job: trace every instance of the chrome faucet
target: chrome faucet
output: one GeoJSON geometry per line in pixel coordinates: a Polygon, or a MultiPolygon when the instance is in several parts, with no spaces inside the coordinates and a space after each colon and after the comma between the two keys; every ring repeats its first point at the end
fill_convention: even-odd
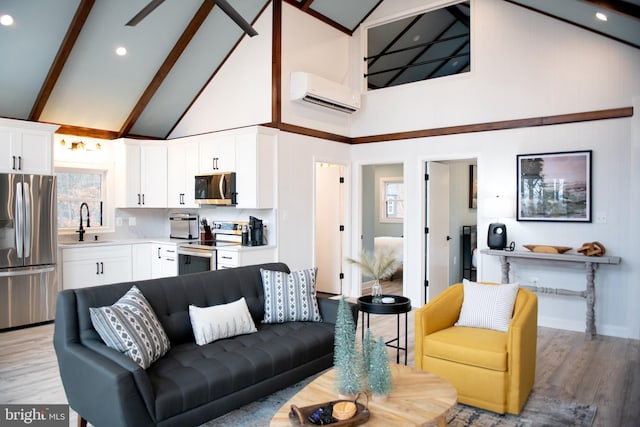
{"type": "Polygon", "coordinates": [[[87,214],[86,223],[86,227],[89,228],[90,226],[90,219],[89,208],[86,202],[83,202],[80,207],[80,218],[79,229],[75,231],[79,233],[79,241],[84,241],[84,235],[86,231],[83,227],[83,220],[82,222],[83,216],[82,218],[83,207],[86,207],[87,214]]]}

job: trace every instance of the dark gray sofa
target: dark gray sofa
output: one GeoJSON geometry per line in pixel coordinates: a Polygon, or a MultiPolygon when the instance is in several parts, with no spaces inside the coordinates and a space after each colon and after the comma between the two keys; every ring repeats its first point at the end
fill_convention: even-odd
{"type": "MultiPolygon", "coordinates": [[[[97,427],[196,426],[332,366],[334,329],[338,303],[334,300],[317,299],[323,322],[291,322],[280,324],[263,324],[264,298],[260,268],[290,272],[284,263],[272,263],[182,276],[62,291],[58,297],[53,341],[63,384],[70,405],[81,417],[97,427]],[[111,305],[127,292],[134,283],[141,290],[154,310],[171,343],[171,350],[145,370],[125,355],[106,346],[93,327],[88,308],[111,305]],[[244,296],[258,332],[221,340],[202,346],[195,344],[188,311],[189,304],[202,307],[232,302],[244,296]]],[[[357,322],[357,308],[352,304],[354,318],[357,322]]]]}

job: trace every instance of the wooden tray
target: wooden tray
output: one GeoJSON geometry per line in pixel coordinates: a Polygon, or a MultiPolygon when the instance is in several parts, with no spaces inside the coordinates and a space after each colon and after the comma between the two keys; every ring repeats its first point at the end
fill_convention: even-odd
{"type": "Polygon", "coordinates": [[[334,427],[345,427],[356,426],[365,423],[370,418],[370,413],[367,406],[357,402],[359,394],[355,400],[339,400],[322,403],[299,408],[295,405],[291,405],[291,410],[289,414],[289,417],[293,425],[308,426],[317,426],[318,424],[311,423],[308,419],[309,416],[320,407],[326,406],[330,403],[335,403],[347,401],[356,403],[356,412],[354,416],[346,420],[338,421],[327,425],[334,427]]]}
{"type": "Polygon", "coordinates": [[[561,254],[568,251],[573,248],[564,246],[538,245],[529,244],[522,246],[533,252],[540,253],[544,253],[561,254]]]}

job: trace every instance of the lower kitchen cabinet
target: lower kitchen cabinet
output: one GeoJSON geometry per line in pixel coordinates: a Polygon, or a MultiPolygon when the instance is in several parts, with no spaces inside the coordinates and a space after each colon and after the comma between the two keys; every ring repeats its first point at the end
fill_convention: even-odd
{"type": "Polygon", "coordinates": [[[101,246],[91,247],[66,248],[62,250],[62,281],[64,289],[74,289],[128,281],[132,281],[132,249],[130,244],[122,245],[101,246]]]}
{"type": "Polygon", "coordinates": [[[265,263],[271,262],[275,262],[275,248],[266,246],[261,247],[249,248],[243,248],[240,250],[229,250],[217,249],[217,268],[218,270],[265,263]]]}
{"type": "Polygon", "coordinates": [[[151,278],[168,277],[176,276],[178,271],[177,262],[177,246],[170,244],[152,244],[151,263],[151,278]]]}

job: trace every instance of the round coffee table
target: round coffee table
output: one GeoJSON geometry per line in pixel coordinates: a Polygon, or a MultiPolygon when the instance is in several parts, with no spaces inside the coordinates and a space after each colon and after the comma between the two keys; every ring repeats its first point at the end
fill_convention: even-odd
{"type": "MultiPolygon", "coordinates": [[[[437,376],[413,367],[391,364],[390,368],[392,377],[393,389],[386,400],[380,401],[368,399],[368,408],[371,416],[364,426],[371,427],[408,426],[423,426],[435,424],[440,427],[446,427],[446,416],[449,410],[454,407],[457,402],[457,391],[451,384],[437,376]]],[[[271,420],[270,427],[290,427],[298,424],[297,420],[289,417],[292,405],[303,407],[339,399],[335,387],[335,369],[330,369],[312,381],[281,407],[271,420]]]]}
{"type": "Polygon", "coordinates": [[[378,314],[382,315],[395,314],[396,316],[397,329],[395,338],[385,342],[386,345],[396,349],[396,363],[400,363],[400,350],[404,350],[405,359],[403,364],[407,365],[407,313],[411,311],[411,301],[406,297],[394,295],[382,295],[382,298],[392,298],[394,302],[388,302],[374,303],[371,295],[358,298],[358,305],[362,315],[362,339],[364,339],[365,327],[364,322],[365,312],[367,316],[366,329],[370,326],[369,318],[370,314],[378,314]],[[400,346],[400,314],[404,314],[404,347],[400,346]]]}

